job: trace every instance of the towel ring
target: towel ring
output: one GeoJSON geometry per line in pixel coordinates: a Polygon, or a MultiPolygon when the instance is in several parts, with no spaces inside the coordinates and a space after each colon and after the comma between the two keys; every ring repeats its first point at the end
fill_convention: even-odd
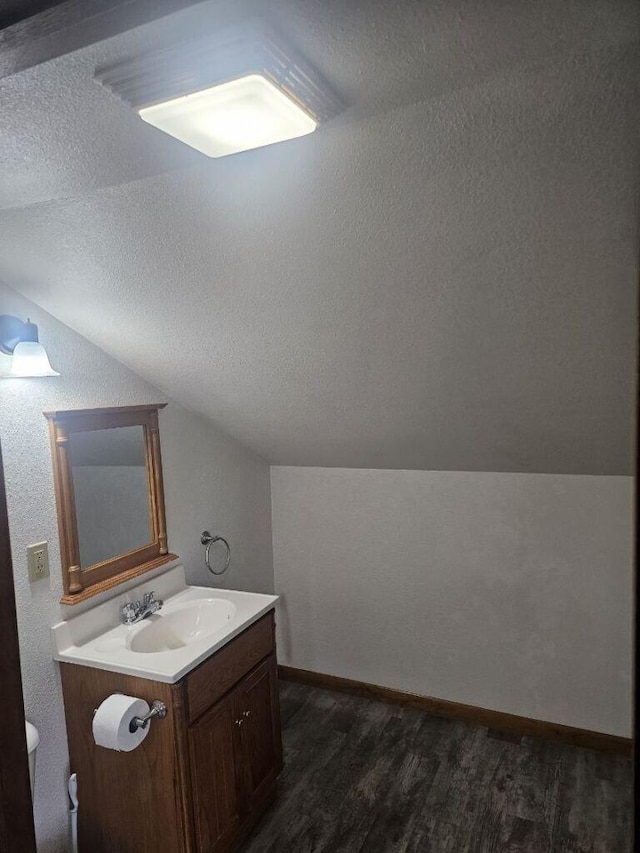
{"type": "Polygon", "coordinates": [[[214,575],[218,576],[224,574],[229,567],[231,558],[231,550],[229,544],[225,538],[219,535],[213,536],[207,531],[204,531],[201,535],[201,544],[205,546],[205,563],[209,571],[214,575]],[[227,555],[224,567],[221,571],[217,571],[212,568],[210,562],[210,551],[211,545],[220,541],[225,545],[227,551],[227,555]]]}

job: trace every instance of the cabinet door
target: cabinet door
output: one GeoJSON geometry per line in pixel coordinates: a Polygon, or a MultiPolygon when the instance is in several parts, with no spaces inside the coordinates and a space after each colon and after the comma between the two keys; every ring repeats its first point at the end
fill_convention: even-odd
{"type": "Polygon", "coordinates": [[[241,759],[245,806],[250,811],[257,809],[273,790],[276,778],[282,767],[282,754],[276,660],[275,655],[271,655],[250,674],[239,683],[234,695],[238,717],[242,722],[240,727],[242,747],[241,759]]]}
{"type": "Polygon", "coordinates": [[[213,706],[198,722],[189,728],[189,743],[192,784],[192,796],[196,850],[200,853],[212,853],[226,848],[239,825],[238,783],[236,773],[236,750],[234,746],[234,718],[232,697],[226,697],[213,706]]]}

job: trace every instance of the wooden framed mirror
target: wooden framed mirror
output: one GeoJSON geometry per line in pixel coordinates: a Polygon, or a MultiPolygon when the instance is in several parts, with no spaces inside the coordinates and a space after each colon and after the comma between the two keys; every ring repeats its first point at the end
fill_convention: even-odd
{"type": "Polygon", "coordinates": [[[63,604],[75,604],[173,560],[177,556],[168,553],[158,418],[158,411],[167,404],[45,412],[50,431],[64,588],[63,604]]]}

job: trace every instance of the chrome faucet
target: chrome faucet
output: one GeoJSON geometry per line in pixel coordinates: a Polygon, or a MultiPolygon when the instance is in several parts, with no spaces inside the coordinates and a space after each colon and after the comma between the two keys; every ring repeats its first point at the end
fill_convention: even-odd
{"type": "Polygon", "coordinates": [[[122,624],[129,625],[134,624],[144,619],[160,610],[163,605],[163,601],[154,598],[154,590],[144,594],[142,601],[129,602],[121,607],[121,620],[122,624]]]}

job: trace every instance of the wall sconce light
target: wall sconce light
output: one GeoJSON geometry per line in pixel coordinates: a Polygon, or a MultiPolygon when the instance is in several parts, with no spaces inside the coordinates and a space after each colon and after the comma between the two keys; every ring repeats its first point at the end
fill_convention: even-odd
{"type": "Polygon", "coordinates": [[[12,356],[11,368],[5,377],[34,377],[59,376],[60,374],[51,367],[46,351],[38,339],[38,327],[28,320],[24,322],[12,315],[0,315],[0,352],[12,356]]]}
{"type": "Polygon", "coordinates": [[[137,111],[143,120],[210,157],[220,157],[306,135],[344,108],[343,103],[314,69],[292,46],[287,44],[261,20],[151,52],[114,66],[97,70],[94,79],[137,111]]]}

